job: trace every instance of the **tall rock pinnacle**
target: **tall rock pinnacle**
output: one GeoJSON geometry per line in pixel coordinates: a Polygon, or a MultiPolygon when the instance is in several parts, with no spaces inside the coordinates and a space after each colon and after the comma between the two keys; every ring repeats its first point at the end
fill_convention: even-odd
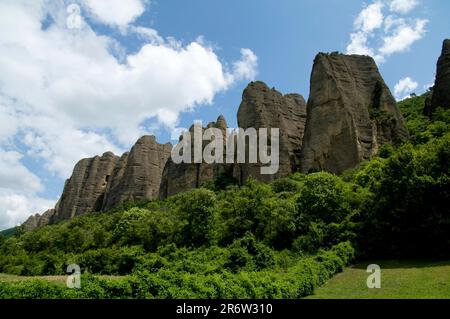
{"type": "Polygon", "coordinates": [[[433,111],[438,107],[450,108],[450,39],[446,39],[443,44],[442,53],[439,59],[437,64],[437,68],[435,84],[433,91],[432,99],[431,104],[433,111]]]}
{"type": "MultiPolygon", "coordinates": [[[[215,163],[213,164],[208,164],[204,162],[200,163],[194,163],[194,145],[195,141],[193,131],[195,126],[191,126],[190,130],[191,136],[191,163],[184,163],[176,164],[170,158],[166,164],[162,176],[162,180],[160,188],[160,198],[164,198],[189,190],[200,187],[206,182],[212,182],[218,175],[227,170],[232,174],[232,165],[215,163]]],[[[221,130],[225,141],[225,136],[227,128],[227,124],[225,119],[221,114],[215,122],[208,123],[207,128],[216,128],[221,130]]],[[[202,150],[209,142],[207,141],[202,141],[202,150]]],[[[202,128],[203,133],[206,128],[202,128]]]]}
{"type": "Polygon", "coordinates": [[[106,193],[102,207],[102,210],[107,210],[125,202],[129,202],[138,201],[146,199],[155,199],[159,197],[159,191],[162,173],[165,165],[171,154],[172,144],[159,144],[154,136],[143,136],[138,140],[129,153],[125,153],[115,166],[113,174],[107,187],[106,193]]]}
{"type": "Polygon", "coordinates": [[[260,170],[261,164],[241,164],[238,179],[242,182],[251,176],[256,179],[264,181],[271,181],[277,178],[286,176],[295,171],[298,165],[298,159],[302,145],[306,119],[306,103],[303,97],[298,94],[293,94],[283,95],[274,89],[270,89],[265,83],[259,81],[250,83],[244,91],[242,101],[238,111],[238,124],[240,128],[246,129],[251,127],[256,129],[263,128],[279,128],[280,132],[280,165],[278,173],[274,175],[261,175],[260,170]]]}
{"type": "Polygon", "coordinates": [[[100,156],[80,160],[75,167],[72,176],[67,180],[61,197],[56,205],[54,214],[51,219],[51,223],[72,218],[76,216],[101,210],[108,181],[119,158],[110,152],[108,152],[100,156]]]}
{"type": "Polygon", "coordinates": [[[406,140],[408,135],[404,120],[390,91],[383,80],[373,59],[367,56],[332,54],[325,54],[321,53],[316,56],[311,77],[311,89],[308,104],[307,121],[301,160],[301,171],[307,172],[323,170],[338,174],[350,168],[354,167],[363,160],[370,159],[384,143],[396,144],[406,140]]]}

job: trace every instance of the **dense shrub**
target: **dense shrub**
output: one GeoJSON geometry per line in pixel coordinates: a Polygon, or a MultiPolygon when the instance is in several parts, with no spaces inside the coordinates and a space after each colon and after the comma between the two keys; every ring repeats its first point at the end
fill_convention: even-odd
{"type": "Polygon", "coordinates": [[[343,243],[327,251],[322,251],[315,257],[301,258],[286,272],[279,269],[271,270],[240,272],[233,274],[227,271],[210,274],[192,274],[175,271],[161,270],[155,273],[145,271],[121,278],[104,279],[89,275],[83,275],[81,279],[81,289],[67,289],[64,285],[35,280],[16,282],[0,282],[0,298],[86,298],[90,299],[117,298],[240,298],[255,298],[259,299],[280,298],[300,298],[311,294],[316,286],[322,284],[351,261],[355,252],[349,243],[343,243]]]}

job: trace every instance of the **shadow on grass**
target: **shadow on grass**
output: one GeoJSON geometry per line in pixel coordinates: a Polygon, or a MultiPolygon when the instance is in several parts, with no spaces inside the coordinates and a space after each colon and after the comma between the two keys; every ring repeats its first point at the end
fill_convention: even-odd
{"type": "Polygon", "coordinates": [[[389,260],[367,261],[360,261],[356,264],[350,267],[357,269],[367,269],[367,266],[371,264],[375,264],[379,265],[382,269],[398,269],[425,268],[443,266],[450,266],[450,260],[439,260],[425,259],[423,260],[389,260]]]}

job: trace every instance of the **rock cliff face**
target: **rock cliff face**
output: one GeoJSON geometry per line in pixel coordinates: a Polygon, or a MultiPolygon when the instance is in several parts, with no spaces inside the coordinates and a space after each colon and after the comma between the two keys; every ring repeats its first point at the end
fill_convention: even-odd
{"type": "Polygon", "coordinates": [[[261,175],[260,171],[261,163],[251,164],[240,164],[238,169],[236,178],[242,182],[251,177],[263,181],[271,181],[280,177],[286,176],[297,170],[299,163],[299,157],[303,139],[306,119],[306,103],[304,98],[298,94],[293,94],[283,95],[274,89],[270,89],[265,83],[259,81],[250,83],[244,91],[242,101],[237,114],[239,128],[247,129],[252,127],[258,130],[260,128],[279,128],[280,140],[279,144],[280,164],[278,172],[272,175],[261,175]]]}
{"type": "Polygon", "coordinates": [[[101,156],[96,156],[92,158],[83,159],[78,162],[75,167],[71,177],[67,180],[61,197],[55,207],[55,212],[51,219],[51,223],[72,218],[76,216],[92,212],[101,211],[103,203],[106,187],[115,166],[119,158],[109,151],[101,156]]]}
{"type": "Polygon", "coordinates": [[[349,55],[334,54],[318,54],[315,59],[311,79],[311,87],[307,113],[307,122],[301,158],[301,171],[306,172],[323,170],[338,174],[357,165],[360,161],[368,159],[377,152],[380,146],[385,143],[396,144],[407,139],[408,135],[404,120],[390,91],[383,80],[373,59],[367,56],[349,55]]]}
{"type": "Polygon", "coordinates": [[[99,211],[104,211],[117,206],[125,202],[135,202],[144,199],[153,199],[158,198],[162,172],[171,152],[171,144],[162,145],[157,143],[154,136],[144,136],[138,140],[129,153],[125,153],[120,158],[109,151],[101,156],[80,160],[76,165],[71,177],[66,181],[62,195],[54,208],[41,215],[37,214],[30,217],[23,225],[25,230],[31,230],[45,225],[72,218],[76,216],[99,211]]]}
{"type": "Polygon", "coordinates": [[[438,61],[437,66],[437,70],[435,84],[432,97],[431,106],[433,110],[439,107],[450,108],[450,39],[446,39],[443,44],[442,53],[438,61]]]}
{"type": "MultiPolygon", "coordinates": [[[[191,126],[190,130],[191,138],[191,163],[184,163],[176,164],[170,158],[167,162],[164,169],[160,189],[160,198],[165,198],[181,192],[200,187],[203,183],[213,181],[221,173],[227,170],[232,170],[232,165],[216,163],[212,164],[208,164],[203,161],[202,163],[194,163],[194,145],[195,141],[194,136],[194,126],[191,126]]],[[[212,122],[207,125],[207,128],[216,128],[221,130],[224,138],[224,147],[227,125],[225,118],[220,114],[216,122],[212,122]]],[[[202,151],[209,142],[208,141],[202,141],[202,151]]],[[[206,128],[202,128],[202,135],[205,129],[206,128]]]]}
{"type": "Polygon", "coordinates": [[[50,209],[43,213],[42,215],[38,214],[33,215],[28,218],[22,225],[25,231],[29,231],[49,224],[51,220],[55,213],[55,209],[50,209]]]}
{"type": "Polygon", "coordinates": [[[162,145],[156,142],[155,136],[144,136],[138,140],[129,153],[126,153],[117,161],[106,189],[106,193],[102,207],[102,210],[107,210],[126,202],[139,201],[145,199],[154,199],[159,197],[159,191],[162,173],[166,163],[170,156],[172,147],[171,143],[162,145]]]}

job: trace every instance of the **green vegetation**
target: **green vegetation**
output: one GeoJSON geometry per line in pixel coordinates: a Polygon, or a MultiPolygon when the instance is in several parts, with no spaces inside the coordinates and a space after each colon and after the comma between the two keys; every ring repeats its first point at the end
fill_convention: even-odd
{"type": "Polygon", "coordinates": [[[17,227],[13,227],[15,228],[11,228],[1,231],[0,232],[0,236],[6,237],[6,238],[14,236],[17,232],[17,227]]]}
{"type": "Polygon", "coordinates": [[[409,299],[450,299],[450,262],[414,261],[377,261],[373,263],[380,265],[382,270],[381,275],[382,284],[380,289],[368,289],[366,285],[366,281],[368,274],[365,269],[369,263],[360,264],[347,268],[314,292],[313,296],[308,297],[308,299],[392,299],[396,298],[409,299]]]}
{"type": "Polygon", "coordinates": [[[422,116],[424,97],[415,97],[399,103],[411,132],[411,141],[395,149],[388,144],[380,148],[378,156],[339,177],[328,173],[294,174],[269,185],[250,180],[244,186],[237,186],[233,180],[223,176],[217,181],[198,189],[166,199],[122,206],[111,211],[84,216],[26,233],[20,231],[11,238],[0,237],[0,272],[23,276],[64,275],[68,264],[79,264],[83,272],[82,290],[70,290],[54,283],[40,280],[13,281],[0,279],[0,298],[280,298],[301,298],[309,294],[355,258],[450,258],[450,212],[448,208],[450,184],[450,112],[440,109],[430,118],[422,116]],[[115,279],[103,276],[122,276],[115,279]]]}

